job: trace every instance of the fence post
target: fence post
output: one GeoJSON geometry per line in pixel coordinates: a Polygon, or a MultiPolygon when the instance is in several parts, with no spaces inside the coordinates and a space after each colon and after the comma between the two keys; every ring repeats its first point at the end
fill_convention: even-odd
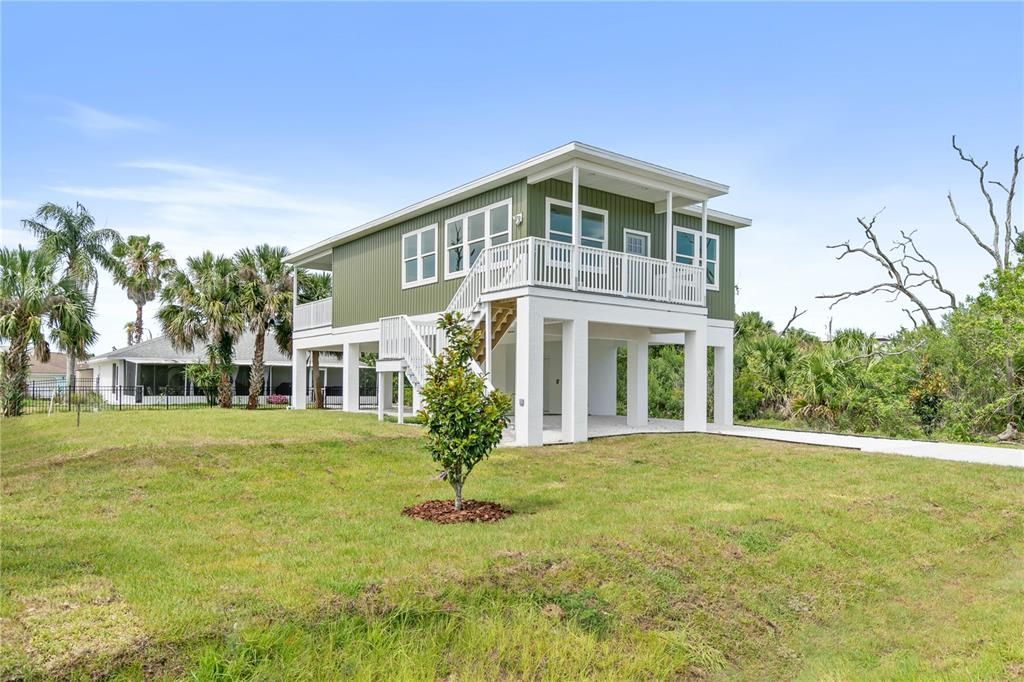
{"type": "Polygon", "coordinates": [[[165,387],[165,405],[167,410],[169,410],[169,394],[165,387]]]}
{"type": "Polygon", "coordinates": [[[118,408],[119,412],[121,410],[122,396],[123,392],[119,390],[117,386],[115,386],[114,389],[117,393],[118,401],[118,408]]]}
{"type": "Polygon", "coordinates": [[[76,415],[77,413],[76,422],[76,428],[80,428],[81,403],[80,400],[76,402],[76,415]]]}

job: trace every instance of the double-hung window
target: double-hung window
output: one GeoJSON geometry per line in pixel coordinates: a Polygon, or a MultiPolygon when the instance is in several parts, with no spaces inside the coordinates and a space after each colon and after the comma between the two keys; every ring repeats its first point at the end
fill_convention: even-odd
{"type": "MultiPolygon", "coordinates": [[[[602,209],[580,206],[581,246],[603,249],[607,249],[608,221],[608,212],[602,209]]],[[[561,200],[546,198],[547,216],[546,230],[548,239],[566,243],[573,244],[572,223],[572,204],[561,200]]]]}
{"type": "Polygon", "coordinates": [[[674,256],[675,262],[690,265],[696,264],[700,260],[704,258],[706,274],[706,282],[708,290],[719,290],[718,278],[719,252],[719,240],[717,235],[708,233],[706,249],[702,243],[702,232],[685,228],[675,227],[675,233],[674,256]]]}
{"type": "Polygon", "coordinates": [[[435,224],[403,235],[402,242],[402,273],[403,288],[418,286],[437,281],[437,225],[435,224]]]}
{"type": "Polygon", "coordinates": [[[445,226],[446,270],[446,279],[465,275],[485,247],[500,245],[509,242],[511,233],[511,200],[504,201],[458,216],[447,221],[445,226]]]}

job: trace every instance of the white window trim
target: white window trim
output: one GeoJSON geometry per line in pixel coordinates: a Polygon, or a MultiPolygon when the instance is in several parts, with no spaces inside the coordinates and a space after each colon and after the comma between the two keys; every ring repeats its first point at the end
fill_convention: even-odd
{"type": "Polygon", "coordinates": [[[485,216],[484,229],[485,248],[492,247],[492,236],[490,228],[490,216],[492,210],[506,204],[508,208],[508,229],[502,233],[509,235],[507,241],[512,241],[512,199],[509,198],[478,209],[474,209],[453,217],[444,220],[444,231],[443,256],[446,280],[463,277],[467,274],[469,267],[469,244],[468,217],[482,212],[485,216]],[[463,257],[463,269],[455,271],[448,271],[448,225],[459,220],[463,221],[462,241],[463,257]]]}
{"type": "MultiPolygon", "coordinates": [[[[547,239],[551,240],[551,205],[557,205],[571,209],[573,203],[549,197],[546,197],[545,206],[545,234],[547,239]]],[[[604,250],[608,250],[609,214],[607,210],[579,204],[579,212],[586,211],[600,214],[603,216],[605,229],[603,242],[600,248],[604,250]]],[[[582,216],[579,216],[580,224],[582,216]]],[[[586,247],[589,248],[599,248],[597,247],[586,247]]]]}
{"type": "Polygon", "coordinates": [[[626,250],[626,241],[629,236],[634,236],[643,237],[646,245],[646,252],[642,257],[650,257],[651,239],[650,233],[638,230],[627,228],[623,228],[623,235],[622,250],[624,254],[631,255],[638,255],[636,254],[629,254],[626,250]]]}
{"type": "Polygon", "coordinates": [[[437,282],[439,270],[438,257],[438,223],[431,225],[403,234],[400,243],[400,255],[402,286],[403,290],[437,282]],[[434,252],[420,252],[422,234],[431,230],[435,231],[434,252]],[[424,256],[435,254],[435,271],[433,277],[426,279],[422,277],[423,261],[424,256]],[[414,235],[417,243],[417,255],[412,258],[405,257],[405,240],[414,235]],[[417,279],[413,281],[406,281],[406,263],[414,259],[417,263],[417,279]]]}
{"type": "MultiPolygon", "coordinates": [[[[702,238],[703,234],[700,230],[696,230],[679,226],[674,226],[672,249],[672,262],[675,262],[676,252],[676,247],[675,234],[679,232],[689,233],[694,236],[694,242],[696,249],[695,260],[704,264],[705,274],[706,280],[706,267],[705,250],[702,238]]],[[[719,236],[708,232],[707,236],[709,241],[715,241],[717,258],[711,260],[715,265],[715,274],[714,283],[705,284],[708,290],[718,291],[720,289],[721,255],[719,236]]]]}

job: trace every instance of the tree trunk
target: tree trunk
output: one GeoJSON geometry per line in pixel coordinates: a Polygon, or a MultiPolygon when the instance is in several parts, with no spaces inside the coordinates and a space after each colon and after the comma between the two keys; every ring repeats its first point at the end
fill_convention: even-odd
{"type": "Polygon", "coordinates": [[[250,382],[247,409],[254,410],[258,408],[258,398],[263,386],[263,380],[265,336],[265,330],[260,327],[256,331],[254,354],[250,370],[250,382]]]}
{"type": "Polygon", "coordinates": [[[75,365],[75,356],[72,350],[69,349],[66,355],[66,369],[65,384],[69,391],[73,384],[75,365]]]}
{"type": "Polygon", "coordinates": [[[311,364],[312,382],[314,398],[314,409],[323,409],[324,405],[323,391],[320,382],[319,359],[319,351],[313,350],[311,353],[311,364]]]}
{"type": "Polygon", "coordinates": [[[453,482],[452,485],[454,489],[455,495],[455,510],[462,510],[462,482],[453,482]]]}
{"type": "Polygon", "coordinates": [[[222,367],[218,369],[219,375],[218,391],[219,405],[222,408],[227,409],[232,407],[232,384],[229,371],[225,371],[222,367]]]}
{"type": "Polygon", "coordinates": [[[22,410],[22,406],[27,384],[27,369],[29,362],[27,350],[27,340],[21,337],[15,337],[12,341],[10,346],[3,354],[2,379],[3,383],[1,396],[3,400],[2,413],[4,417],[20,416],[22,410]]]}
{"type": "Polygon", "coordinates": [[[138,303],[136,305],[136,313],[135,344],[141,343],[143,331],[143,305],[138,303]]]}

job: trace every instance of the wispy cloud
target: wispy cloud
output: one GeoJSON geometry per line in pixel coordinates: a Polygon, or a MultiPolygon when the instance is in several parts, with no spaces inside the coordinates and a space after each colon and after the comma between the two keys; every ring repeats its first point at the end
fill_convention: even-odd
{"type": "Polygon", "coordinates": [[[123,116],[104,111],[76,102],[66,101],[67,112],[57,119],[80,130],[91,133],[101,133],[123,131],[151,132],[159,129],[159,124],[155,121],[145,118],[123,116]]]}

